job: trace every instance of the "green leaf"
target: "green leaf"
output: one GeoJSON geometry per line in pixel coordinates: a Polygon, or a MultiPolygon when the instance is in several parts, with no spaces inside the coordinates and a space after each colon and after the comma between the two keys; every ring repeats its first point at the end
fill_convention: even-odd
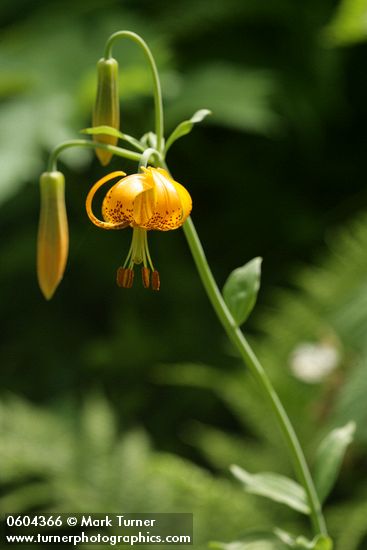
{"type": "Polygon", "coordinates": [[[332,550],[333,546],[332,540],[328,537],[324,535],[317,535],[311,542],[304,537],[297,537],[295,549],[296,548],[311,550],[332,550]]]}
{"type": "Polygon", "coordinates": [[[140,142],[144,147],[145,148],[151,147],[152,148],[156,149],[157,147],[157,137],[155,133],[150,131],[146,133],[141,137],[140,142]]]}
{"type": "Polygon", "coordinates": [[[125,141],[129,143],[133,146],[140,151],[144,151],[144,146],[136,139],[131,136],[127,135],[112,127],[106,125],[102,125],[102,126],[86,128],[81,130],[80,133],[91,135],[96,135],[101,134],[113,136],[125,141]]]}
{"type": "Polygon", "coordinates": [[[317,550],[332,550],[333,546],[332,540],[328,537],[324,535],[317,535],[312,541],[302,536],[295,537],[289,533],[279,528],[275,528],[274,533],[279,540],[285,544],[290,548],[300,549],[317,550]]]}
{"type": "Polygon", "coordinates": [[[314,470],[314,479],[316,488],[321,502],[325,500],[334,485],[341,467],[344,456],[347,448],[352,441],[355,432],[356,426],[355,422],[350,422],[343,427],[332,430],[321,443],[317,452],[316,460],[314,470]]]}
{"type": "Polygon", "coordinates": [[[326,28],[324,32],[324,36],[329,44],[335,46],[352,44],[363,41],[367,39],[367,4],[365,0],[341,0],[334,16],[332,20],[326,28]]]}
{"type": "Polygon", "coordinates": [[[332,550],[333,548],[333,544],[332,540],[328,537],[324,535],[320,535],[314,539],[315,544],[313,548],[315,549],[313,550],[332,550]]]}
{"type": "Polygon", "coordinates": [[[287,477],[272,473],[267,472],[258,474],[252,474],[234,464],[230,469],[233,475],[244,485],[244,489],[249,493],[266,497],[274,501],[285,504],[295,510],[304,514],[309,514],[310,510],[308,506],[304,489],[296,482],[287,477]]]}
{"type": "Polygon", "coordinates": [[[279,542],[272,532],[251,532],[246,535],[240,540],[227,543],[215,541],[210,542],[208,546],[212,549],[217,550],[280,550],[279,542]]]}
{"type": "Polygon", "coordinates": [[[207,109],[201,109],[194,113],[194,114],[191,118],[180,123],[171,134],[167,140],[165,151],[166,152],[176,140],[190,133],[194,125],[195,124],[200,122],[207,116],[211,114],[211,111],[207,109]]]}
{"type": "Polygon", "coordinates": [[[274,533],[279,540],[286,545],[291,548],[295,548],[296,546],[296,541],[295,537],[286,531],[283,530],[279,528],[274,528],[274,533]]]}
{"type": "Polygon", "coordinates": [[[278,546],[276,542],[264,539],[260,539],[253,542],[240,541],[236,541],[229,543],[213,542],[209,544],[209,548],[220,550],[280,550],[279,544],[278,546]]]}
{"type": "Polygon", "coordinates": [[[223,288],[223,296],[226,303],[237,324],[240,325],[246,321],[252,310],[256,302],[258,292],[260,287],[261,267],[262,258],[256,257],[243,266],[236,269],[230,274],[223,288]]]}

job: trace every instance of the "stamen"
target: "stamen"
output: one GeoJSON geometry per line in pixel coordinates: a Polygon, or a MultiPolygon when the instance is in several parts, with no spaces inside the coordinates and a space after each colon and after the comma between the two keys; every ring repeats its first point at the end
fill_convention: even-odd
{"type": "Polygon", "coordinates": [[[160,287],[160,281],[159,272],[155,270],[152,273],[151,282],[151,286],[154,291],[159,291],[160,287]]]}
{"type": "Polygon", "coordinates": [[[116,281],[118,286],[124,288],[131,288],[133,285],[134,276],[134,272],[133,269],[123,268],[125,267],[119,267],[117,271],[116,277],[116,281]]]}
{"type": "Polygon", "coordinates": [[[150,284],[150,269],[144,266],[141,270],[142,277],[142,281],[144,288],[149,288],[150,284]]]}
{"type": "Polygon", "coordinates": [[[154,290],[159,290],[160,286],[159,275],[153,266],[149,251],[147,237],[147,230],[138,227],[134,227],[131,245],[127,256],[123,266],[118,268],[117,275],[117,282],[118,286],[126,288],[131,288],[133,284],[134,270],[134,266],[137,265],[142,264],[141,272],[143,288],[151,288],[154,290]]]}

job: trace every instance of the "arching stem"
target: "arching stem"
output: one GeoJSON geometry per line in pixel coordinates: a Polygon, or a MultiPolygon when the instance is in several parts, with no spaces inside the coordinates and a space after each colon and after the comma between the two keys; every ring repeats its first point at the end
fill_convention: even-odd
{"type": "Polygon", "coordinates": [[[112,57],[112,48],[113,44],[117,39],[126,38],[132,40],[140,46],[149,64],[153,79],[153,89],[155,108],[155,130],[157,138],[157,148],[160,153],[162,153],[164,148],[164,120],[162,95],[159,75],[155,61],[150,49],[144,40],[140,36],[133,32],[129,31],[118,31],[110,36],[106,43],[104,55],[106,59],[112,57]]]}
{"type": "Polygon", "coordinates": [[[66,141],[60,144],[54,148],[50,155],[48,163],[48,171],[53,171],[57,170],[57,160],[59,155],[66,149],[74,147],[78,147],[94,149],[98,148],[107,150],[118,156],[139,162],[141,157],[141,154],[119,147],[101,143],[95,142],[88,140],[76,139],[78,140],[72,140],[66,141]]]}
{"type": "Polygon", "coordinates": [[[153,162],[151,163],[155,165],[163,160],[161,156],[156,149],[152,148],[147,148],[143,153],[141,156],[138,167],[138,171],[142,171],[141,170],[142,167],[146,167],[148,163],[150,158],[153,157],[153,162]]]}

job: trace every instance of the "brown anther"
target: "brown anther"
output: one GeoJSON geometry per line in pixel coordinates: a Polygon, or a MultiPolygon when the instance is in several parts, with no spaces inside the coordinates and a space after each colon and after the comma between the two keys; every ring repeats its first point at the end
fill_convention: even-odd
{"type": "Polygon", "coordinates": [[[141,270],[142,276],[142,281],[144,288],[149,288],[150,284],[150,269],[144,266],[141,270]]]}
{"type": "Polygon", "coordinates": [[[160,288],[160,281],[159,272],[155,270],[152,272],[151,285],[151,286],[154,291],[158,291],[160,288]]]}
{"type": "Polygon", "coordinates": [[[116,277],[116,281],[118,286],[124,288],[131,288],[133,285],[134,276],[134,272],[132,269],[122,268],[124,267],[119,267],[117,271],[116,277]]]}

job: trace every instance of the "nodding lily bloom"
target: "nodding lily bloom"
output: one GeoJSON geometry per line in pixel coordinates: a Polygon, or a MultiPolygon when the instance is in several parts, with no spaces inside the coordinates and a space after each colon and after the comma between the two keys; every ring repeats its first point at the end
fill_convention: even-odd
{"type": "Polygon", "coordinates": [[[147,239],[147,230],[167,231],[179,228],[190,214],[192,207],[192,200],[187,190],[180,184],[171,178],[167,171],[161,168],[142,168],[142,172],[127,176],[121,171],[113,172],[99,180],[91,189],[86,200],[86,208],[89,218],[96,226],[109,230],[133,227],[133,233],[131,245],[124,265],[117,270],[117,285],[126,288],[132,288],[135,264],[142,265],[142,281],[144,287],[159,290],[160,285],[159,274],[154,267],[149,251],[147,239]],[[92,203],[94,195],[101,186],[116,177],[120,177],[119,181],[109,189],[102,203],[102,212],[103,220],[97,219],[92,210],[92,203]]]}

